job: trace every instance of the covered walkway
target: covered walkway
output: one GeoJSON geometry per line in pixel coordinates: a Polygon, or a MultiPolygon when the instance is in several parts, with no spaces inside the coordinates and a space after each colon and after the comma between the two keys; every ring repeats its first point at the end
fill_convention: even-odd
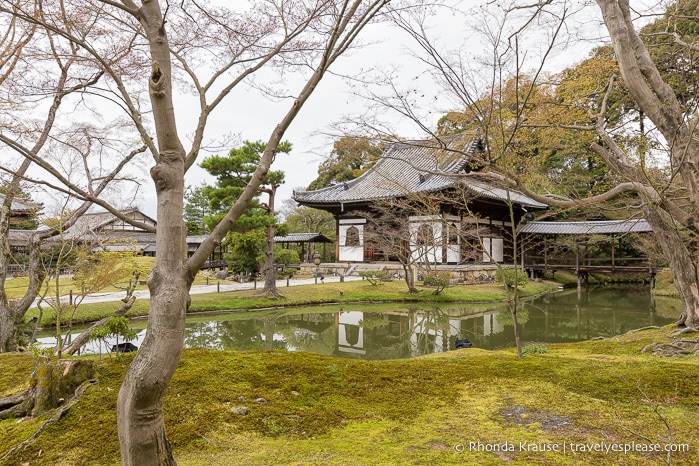
{"type": "Polygon", "coordinates": [[[523,236],[521,255],[522,267],[533,276],[544,271],[568,270],[574,272],[578,278],[578,286],[587,279],[589,273],[649,273],[653,289],[655,274],[662,269],[655,265],[648,257],[638,256],[628,242],[628,235],[634,233],[652,233],[652,229],[645,219],[568,222],[529,222],[521,227],[520,232],[523,236]],[[560,236],[572,237],[572,242],[556,240],[560,236]]]}

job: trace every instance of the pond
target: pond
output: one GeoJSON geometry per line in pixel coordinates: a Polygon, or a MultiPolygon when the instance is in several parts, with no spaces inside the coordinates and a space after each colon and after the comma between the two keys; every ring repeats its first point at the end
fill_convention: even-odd
{"type": "MultiPolygon", "coordinates": [[[[239,351],[258,350],[308,351],[333,356],[368,359],[408,358],[428,354],[453,350],[455,338],[471,340],[474,347],[489,349],[515,347],[510,311],[504,304],[460,305],[451,303],[438,306],[422,304],[393,304],[387,305],[351,304],[319,306],[250,313],[237,312],[191,316],[187,320],[185,346],[239,351]]],[[[525,301],[518,312],[523,345],[538,345],[557,342],[573,342],[621,334],[630,330],[651,325],[661,326],[672,323],[681,312],[679,300],[652,298],[647,287],[616,286],[560,291],[525,301]]],[[[133,320],[133,327],[140,332],[135,343],[138,347],[145,334],[146,320],[133,320]]],[[[105,346],[95,343],[86,349],[91,352],[109,351],[105,346]]],[[[43,337],[41,343],[52,344],[52,337],[43,337]]],[[[115,341],[108,341],[109,348],[115,341]]]]}

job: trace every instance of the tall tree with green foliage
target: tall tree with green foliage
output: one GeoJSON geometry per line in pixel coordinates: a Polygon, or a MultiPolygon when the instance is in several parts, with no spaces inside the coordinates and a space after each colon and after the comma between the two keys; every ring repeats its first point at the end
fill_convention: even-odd
{"type": "Polygon", "coordinates": [[[333,184],[351,180],[359,176],[371,167],[379,158],[383,150],[383,144],[366,136],[346,136],[337,140],[333,145],[333,149],[328,159],[321,163],[318,170],[318,177],[309,185],[308,190],[314,190],[329,186],[333,184]]]}
{"type": "MultiPolygon", "coordinates": [[[[218,180],[215,187],[207,187],[202,190],[217,210],[225,212],[235,203],[249,182],[258,165],[266,144],[262,141],[252,142],[246,140],[241,147],[232,149],[227,156],[213,156],[206,159],[200,165],[218,180]]],[[[268,171],[263,177],[258,190],[258,195],[267,194],[266,203],[257,199],[253,200],[246,211],[247,227],[254,227],[264,226],[266,233],[265,264],[263,272],[265,277],[264,292],[274,296],[278,295],[274,266],[274,237],[275,211],[275,198],[277,189],[284,181],[284,173],[280,171],[268,171]]],[[[290,142],[281,142],[275,150],[275,154],[282,153],[288,154],[293,149],[290,142]]]]}
{"type": "Polygon", "coordinates": [[[188,186],[185,191],[184,217],[189,235],[202,235],[207,234],[211,231],[207,224],[207,218],[211,215],[212,211],[209,198],[205,194],[206,185],[203,183],[198,186],[188,186]]]}
{"type": "MultiPolygon", "coordinates": [[[[331,239],[335,239],[336,232],[336,228],[334,216],[329,212],[304,206],[297,206],[294,200],[289,199],[286,205],[284,223],[288,231],[292,233],[297,233],[301,232],[308,233],[320,233],[331,239]]],[[[308,248],[304,251],[306,256],[299,259],[310,263],[315,250],[315,243],[310,243],[308,248]]],[[[329,258],[323,258],[324,261],[329,258]]]]}

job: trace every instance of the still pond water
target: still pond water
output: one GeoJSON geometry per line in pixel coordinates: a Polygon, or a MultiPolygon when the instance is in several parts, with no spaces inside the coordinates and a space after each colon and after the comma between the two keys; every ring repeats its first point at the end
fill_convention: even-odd
{"type": "MultiPolygon", "coordinates": [[[[502,304],[474,305],[445,304],[440,306],[420,304],[387,305],[343,304],[289,309],[256,313],[230,313],[199,315],[187,318],[185,346],[226,350],[273,350],[304,351],[349,358],[378,359],[406,358],[453,350],[455,338],[468,339],[478,348],[495,349],[515,346],[509,309],[502,304]]],[[[556,292],[526,301],[518,312],[523,345],[541,345],[546,343],[582,341],[600,336],[608,337],[649,325],[662,326],[673,322],[680,313],[680,301],[660,298],[652,299],[647,287],[616,287],[584,288],[580,294],[575,289],[556,292]]],[[[137,340],[132,342],[138,346],[145,335],[145,320],[133,320],[134,329],[139,331],[137,340]]],[[[92,352],[109,351],[95,344],[87,350],[92,352]]],[[[50,338],[41,338],[43,343],[52,343],[50,338]]]]}

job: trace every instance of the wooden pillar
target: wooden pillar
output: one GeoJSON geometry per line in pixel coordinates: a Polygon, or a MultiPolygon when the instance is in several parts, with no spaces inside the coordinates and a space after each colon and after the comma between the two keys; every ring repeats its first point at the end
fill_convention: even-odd
{"type": "Polygon", "coordinates": [[[336,253],[335,258],[336,256],[336,261],[340,261],[339,249],[340,251],[340,240],[339,221],[339,217],[336,217],[336,238],[335,245],[336,253]]]}
{"type": "Polygon", "coordinates": [[[576,267],[575,269],[577,278],[577,282],[578,294],[580,293],[581,285],[581,277],[579,267],[580,263],[579,258],[579,245],[576,241],[576,267]]]}
{"type": "Polygon", "coordinates": [[[615,244],[616,240],[615,236],[612,235],[611,251],[612,271],[613,274],[615,270],[615,244]]]}
{"type": "Polygon", "coordinates": [[[579,258],[579,245],[576,241],[576,257],[575,270],[576,274],[579,274],[580,261],[579,258]]]}

